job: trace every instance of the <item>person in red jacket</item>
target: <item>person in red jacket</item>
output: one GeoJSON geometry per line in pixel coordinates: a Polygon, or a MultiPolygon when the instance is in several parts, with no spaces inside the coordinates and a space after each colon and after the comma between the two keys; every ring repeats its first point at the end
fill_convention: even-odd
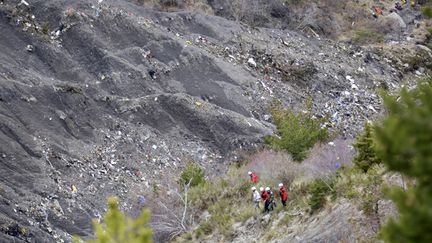
{"type": "Polygon", "coordinates": [[[282,204],[285,208],[286,205],[287,197],[287,192],[283,184],[281,182],[279,185],[279,193],[281,200],[282,204]]]}
{"type": "Polygon", "coordinates": [[[269,204],[268,202],[269,200],[269,196],[267,192],[264,188],[265,187],[260,187],[261,197],[262,201],[263,199],[264,205],[264,213],[270,212],[269,211],[269,206],[268,208],[269,204]]]}
{"type": "Polygon", "coordinates": [[[254,172],[249,171],[248,174],[249,175],[252,182],[254,183],[258,183],[258,177],[256,173],[254,172]]]}

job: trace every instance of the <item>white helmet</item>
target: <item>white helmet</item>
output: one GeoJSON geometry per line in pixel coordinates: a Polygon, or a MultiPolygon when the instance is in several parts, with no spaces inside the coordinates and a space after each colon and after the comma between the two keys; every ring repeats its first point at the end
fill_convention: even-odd
{"type": "Polygon", "coordinates": [[[248,175],[252,175],[252,172],[250,171],[249,170],[248,175]]]}
{"type": "Polygon", "coordinates": [[[252,187],[251,190],[254,191],[256,190],[256,187],[252,187]]]}
{"type": "Polygon", "coordinates": [[[268,191],[270,190],[270,187],[267,187],[265,188],[267,192],[268,191]]]}
{"type": "Polygon", "coordinates": [[[264,191],[264,187],[260,187],[260,191],[264,191]]]}
{"type": "Polygon", "coordinates": [[[283,187],[283,183],[279,183],[279,187],[283,187]]]}

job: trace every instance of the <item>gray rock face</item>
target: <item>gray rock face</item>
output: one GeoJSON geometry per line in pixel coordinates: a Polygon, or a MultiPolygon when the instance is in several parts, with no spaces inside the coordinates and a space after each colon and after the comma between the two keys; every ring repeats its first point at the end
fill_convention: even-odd
{"type": "Polygon", "coordinates": [[[396,28],[404,29],[408,26],[406,24],[400,15],[395,12],[389,14],[385,16],[384,15],[383,21],[391,26],[392,26],[396,28]]]}
{"type": "Polygon", "coordinates": [[[392,87],[397,87],[400,77],[394,67],[370,51],[324,40],[308,38],[290,31],[274,29],[252,29],[222,18],[187,12],[169,13],[155,12],[145,9],[131,1],[92,1],[40,0],[28,1],[29,6],[13,0],[5,0],[0,6],[0,137],[0,241],[59,242],[69,241],[74,234],[87,237],[92,234],[91,219],[103,216],[106,196],[115,195],[121,197],[123,210],[131,211],[138,197],[151,191],[150,184],[177,179],[180,167],[185,159],[193,159],[212,172],[223,171],[234,150],[254,148],[262,143],[262,137],[274,131],[266,107],[273,99],[280,99],[286,106],[299,107],[308,96],[314,98],[316,115],[331,115],[332,121],[327,125],[347,136],[355,134],[366,120],[380,112],[380,102],[374,91],[378,80],[392,87]],[[251,57],[257,66],[247,63],[251,57]]]}

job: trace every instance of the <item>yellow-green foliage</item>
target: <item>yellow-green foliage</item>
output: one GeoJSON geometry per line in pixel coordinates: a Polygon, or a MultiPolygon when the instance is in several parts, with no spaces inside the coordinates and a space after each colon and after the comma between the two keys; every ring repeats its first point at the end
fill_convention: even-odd
{"type": "Polygon", "coordinates": [[[311,112],[297,113],[292,110],[283,108],[279,105],[273,105],[270,110],[277,128],[278,136],[270,136],[265,139],[266,143],[276,149],[285,150],[291,154],[294,160],[301,161],[306,158],[308,152],[317,142],[326,140],[329,137],[327,129],[321,127],[322,120],[313,118],[311,112]]]}
{"type": "Polygon", "coordinates": [[[256,217],[260,214],[260,210],[256,208],[256,207],[254,204],[246,202],[247,203],[237,204],[235,207],[238,209],[233,213],[234,221],[237,222],[244,222],[251,218],[256,217]]]}
{"type": "Polygon", "coordinates": [[[189,197],[191,202],[194,206],[199,208],[203,210],[207,209],[218,201],[222,198],[226,198],[234,200],[238,200],[243,199],[249,195],[252,184],[249,179],[244,179],[240,178],[239,174],[239,170],[231,167],[226,177],[221,178],[217,178],[211,181],[206,182],[194,187],[189,190],[189,197]]]}
{"type": "Polygon", "coordinates": [[[368,29],[364,28],[366,29],[361,29],[354,32],[354,37],[351,39],[357,44],[365,44],[380,43],[384,41],[384,35],[375,31],[371,29],[368,29]]]}
{"type": "Polygon", "coordinates": [[[385,172],[385,168],[381,165],[375,164],[370,167],[366,173],[362,170],[358,168],[354,168],[339,172],[339,176],[334,186],[334,189],[337,197],[342,197],[350,199],[358,203],[359,209],[363,211],[366,215],[371,215],[376,212],[376,204],[383,196],[382,190],[383,186],[383,182],[382,177],[385,172]]]}
{"type": "Polygon", "coordinates": [[[259,210],[254,208],[251,199],[251,194],[250,190],[252,183],[247,179],[243,179],[239,178],[239,170],[231,167],[228,173],[224,178],[217,178],[212,181],[208,181],[195,187],[192,187],[189,191],[189,198],[192,205],[193,206],[202,210],[207,210],[211,215],[209,219],[201,221],[198,228],[194,233],[198,237],[209,234],[216,231],[228,238],[231,237],[232,231],[232,224],[235,222],[242,222],[258,214],[259,210]]]}
{"type": "Polygon", "coordinates": [[[425,6],[427,7],[423,7],[422,10],[423,15],[428,18],[432,18],[432,7],[430,6],[425,6]]]}
{"type": "Polygon", "coordinates": [[[196,236],[198,237],[209,234],[216,231],[226,237],[230,237],[232,232],[232,224],[234,221],[233,212],[237,209],[233,205],[229,200],[225,198],[221,198],[220,200],[209,206],[208,211],[211,215],[209,219],[205,221],[200,222],[200,225],[196,231],[196,236]]]}
{"type": "Polygon", "coordinates": [[[266,232],[263,238],[264,238],[265,241],[269,241],[277,237],[277,235],[278,235],[276,231],[272,229],[271,229],[267,231],[266,232]]]}
{"type": "MultiPolygon", "coordinates": [[[[144,210],[140,216],[136,219],[131,219],[125,216],[118,208],[118,200],[113,197],[108,199],[108,210],[105,215],[103,223],[99,223],[95,220],[93,224],[95,232],[95,238],[97,239],[86,241],[90,243],[152,243],[152,230],[146,226],[150,218],[150,214],[149,210],[144,210]]],[[[75,242],[80,242],[79,240],[75,242]]]]}

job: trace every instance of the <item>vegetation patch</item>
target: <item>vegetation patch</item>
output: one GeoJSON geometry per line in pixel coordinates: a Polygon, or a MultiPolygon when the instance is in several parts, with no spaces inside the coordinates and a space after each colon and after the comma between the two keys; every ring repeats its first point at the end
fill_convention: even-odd
{"type": "Polygon", "coordinates": [[[310,111],[302,113],[297,113],[292,110],[283,108],[279,105],[273,105],[270,110],[277,128],[277,136],[269,136],[265,138],[265,142],[273,148],[284,150],[291,154],[295,161],[301,161],[306,158],[309,150],[311,148],[318,142],[322,142],[328,139],[329,135],[327,128],[324,128],[320,125],[325,121],[322,119],[318,119],[313,117],[310,111]]]}
{"type": "Polygon", "coordinates": [[[356,167],[366,173],[372,165],[381,163],[381,162],[376,153],[374,147],[373,132],[370,124],[366,124],[364,132],[358,136],[355,144],[354,145],[357,151],[357,154],[353,161],[356,167]]]}
{"type": "MultiPolygon", "coordinates": [[[[148,210],[144,210],[138,218],[134,219],[129,218],[118,209],[118,201],[115,197],[108,199],[108,210],[104,217],[103,224],[94,219],[93,223],[95,234],[95,240],[85,241],[89,243],[123,242],[136,243],[148,243],[152,242],[152,230],[146,226],[150,218],[150,213],[148,210]]],[[[77,243],[84,242],[80,239],[75,237],[74,242],[77,243]]]]}
{"type": "Polygon", "coordinates": [[[352,39],[353,42],[360,45],[366,44],[381,43],[384,41],[384,35],[372,29],[368,29],[364,28],[365,29],[361,29],[354,31],[352,39]]]}
{"type": "Polygon", "coordinates": [[[334,187],[335,179],[333,178],[328,180],[322,178],[318,178],[309,184],[309,194],[310,192],[309,204],[311,211],[311,213],[313,213],[325,206],[327,199],[328,196],[333,194],[334,192],[333,185],[334,187]]]}
{"type": "Polygon", "coordinates": [[[189,162],[186,166],[184,170],[182,172],[180,176],[179,183],[181,187],[189,186],[192,187],[198,186],[205,183],[205,177],[203,169],[197,164],[192,162],[189,162]]]}
{"type": "Polygon", "coordinates": [[[388,242],[430,242],[432,239],[432,231],[429,229],[432,224],[432,218],[430,212],[432,212],[432,158],[431,154],[432,140],[432,80],[430,79],[425,82],[419,82],[416,88],[411,90],[403,89],[398,96],[384,96],[384,102],[388,110],[389,116],[380,124],[375,127],[378,154],[382,160],[390,170],[400,173],[411,180],[415,181],[415,186],[412,186],[405,190],[402,188],[395,188],[390,195],[396,204],[400,216],[396,219],[390,219],[387,225],[382,228],[381,235],[384,240],[388,242]]]}

